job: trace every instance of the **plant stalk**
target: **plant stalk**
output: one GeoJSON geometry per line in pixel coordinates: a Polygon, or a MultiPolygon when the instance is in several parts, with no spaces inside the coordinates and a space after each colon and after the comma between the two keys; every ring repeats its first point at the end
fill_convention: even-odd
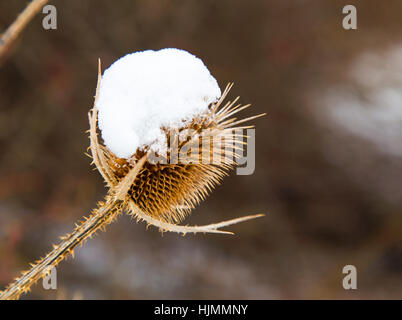
{"type": "Polygon", "coordinates": [[[16,19],[7,29],[0,37],[0,58],[2,57],[24,28],[29,22],[36,14],[49,0],[32,0],[27,6],[19,15],[16,19]]]}
{"type": "Polygon", "coordinates": [[[104,230],[106,225],[112,222],[122,210],[123,203],[114,201],[111,197],[107,196],[106,201],[98,204],[98,208],[94,209],[92,214],[87,218],[77,224],[75,230],[70,234],[65,235],[62,239],[61,243],[53,246],[53,250],[47,254],[44,258],[38,260],[35,264],[31,264],[31,269],[22,273],[21,277],[16,279],[16,281],[8,286],[3,292],[0,292],[0,300],[9,300],[18,299],[22,293],[30,291],[31,286],[49,273],[51,268],[56,266],[70,254],[74,257],[74,249],[80,244],[82,245],[87,239],[93,235],[100,229],[104,230]]]}

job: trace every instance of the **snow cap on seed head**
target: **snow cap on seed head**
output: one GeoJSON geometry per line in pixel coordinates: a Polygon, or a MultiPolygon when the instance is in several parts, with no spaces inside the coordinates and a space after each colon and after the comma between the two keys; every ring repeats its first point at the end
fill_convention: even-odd
{"type": "Polygon", "coordinates": [[[103,140],[107,148],[120,158],[130,158],[138,149],[142,149],[147,146],[152,150],[161,154],[166,153],[166,135],[160,128],[169,128],[176,129],[184,127],[195,117],[206,112],[210,104],[218,100],[221,95],[221,91],[217,82],[200,59],[186,51],[172,48],[168,48],[157,51],[149,50],[131,53],[114,62],[103,74],[96,106],[99,112],[98,120],[103,140]]]}

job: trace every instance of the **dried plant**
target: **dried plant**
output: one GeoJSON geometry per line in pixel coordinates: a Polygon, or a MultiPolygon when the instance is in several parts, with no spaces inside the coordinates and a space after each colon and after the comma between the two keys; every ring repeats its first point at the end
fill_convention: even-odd
{"type": "MultiPolygon", "coordinates": [[[[98,80],[94,106],[89,113],[90,128],[89,132],[91,157],[95,166],[105,180],[108,190],[105,200],[99,203],[90,216],[85,218],[77,224],[73,232],[62,237],[60,244],[53,246],[53,250],[44,257],[31,265],[31,269],[26,271],[3,291],[0,295],[0,299],[18,299],[22,293],[28,292],[34,283],[49,273],[51,268],[55,266],[69,255],[74,255],[74,249],[93,236],[100,229],[104,231],[106,226],[113,221],[124,210],[138,221],[143,220],[149,225],[157,226],[161,232],[192,233],[212,233],[233,234],[232,232],[219,230],[220,228],[262,216],[263,214],[251,215],[218,223],[201,226],[185,226],[177,224],[201,201],[222,178],[226,173],[236,165],[236,153],[230,154],[224,154],[226,144],[244,145],[243,140],[244,136],[233,134],[233,129],[245,129],[253,126],[241,126],[242,123],[259,117],[263,114],[239,120],[231,116],[249,107],[236,104],[238,98],[221,106],[232,85],[228,85],[219,100],[209,108],[208,114],[201,115],[182,130],[192,128],[194,132],[200,133],[207,128],[212,135],[212,146],[209,154],[198,154],[195,163],[162,164],[149,162],[148,151],[139,151],[129,159],[118,158],[106,147],[99,142],[97,131],[97,113],[96,102],[99,92],[101,77],[100,60],[98,80]],[[217,164],[203,164],[202,158],[217,153],[223,160],[217,164]],[[224,138],[225,144],[213,143],[224,138]]],[[[194,133],[187,142],[198,144],[199,135],[194,133]]],[[[166,130],[167,135],[171,134],[166,130]]]]}
{"type": "Polygon", "coordinates": [[[17,38],[24,28],[29,22],[40,10],[49,0],[32,0],[27,6],[19,15],[15,21],[10,25],[4,33],[0,35],[0,60],[2,60],[4,56],[12,44],[17,38]]]}

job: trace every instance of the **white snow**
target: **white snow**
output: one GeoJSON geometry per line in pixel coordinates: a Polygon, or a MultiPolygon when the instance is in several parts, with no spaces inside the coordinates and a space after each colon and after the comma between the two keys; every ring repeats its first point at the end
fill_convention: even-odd
{"type": "Polygon", "coordinates": [[[354,86],[349,85],[334,88],[325,93],[325,104],[329,106],[328,113],[332,123],[343,128],[352,134],[371,141],[382,153],[402,157],[402,77],[401,73],[402,67],[402,44],[382,52],[376,53],[372,52],[363,54],[351,68],[351,73],[354,86]]]}
{"type": "Polygon", "coordinates": [[[139,149],[149,146],[151,150],[164,154],[166,150],[166,137],[161,127],[178,128],[183,127],[197,115],[206,112],[210,103],[217,101],[221,94],[218,83],[201,60],[188,52],[180,49],[167,48],[158,51],[148,50],[129,54],[114,62],[103,74],[96,106],[99,110],[98,119],[99,127],[106,147],[120,158],[129,158],[139,149]]]}

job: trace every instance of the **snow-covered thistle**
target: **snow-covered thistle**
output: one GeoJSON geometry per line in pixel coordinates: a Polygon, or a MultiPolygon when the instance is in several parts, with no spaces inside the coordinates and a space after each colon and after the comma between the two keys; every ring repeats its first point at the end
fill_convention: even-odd
{"type": "Polygon", "coordinates": [[[104,179],[109,192],[90,216],[79,222],[73,232],[61,238],[62,242],[43,258],[37,261],[32,267],[0,294],[0,299],[17,299],[21,294],[30,290],[31,285],[44,276],[63,259],[74,252],[75,247],[112,222],[122,211],[159,228],[162,232],[193,233],[232,233],[219,228],[262,216],[258,214],[203,226],[184,226],[179,224],[190,212],[236,164],[237,150],[243,151],[243,136],[238,130],[253,127],[241,125],[261,115],[239,120],[231,116],[250,106],[236,104],[238,98],[223,105],[223,101],[232,85],[228,85],[222,94],[217,83],[201,60],[185,51],[176,49],[166,49],[158,51],[146,51],[130,54],[118,60],[101,76],[100,61],[97,87],[94,106],[89,113],[90,128],[89,132],[91,156],[96,167],[104,179]],[[104,144],[98,140],[98,122],[104,144]]]}

